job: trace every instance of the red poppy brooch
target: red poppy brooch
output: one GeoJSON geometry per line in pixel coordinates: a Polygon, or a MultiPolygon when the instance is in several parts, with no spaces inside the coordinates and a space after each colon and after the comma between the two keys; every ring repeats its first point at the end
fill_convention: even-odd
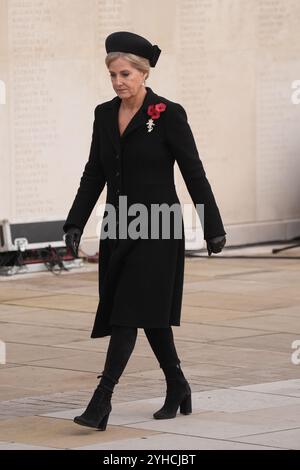
{"type": "Polygon", "coordinates": [[[154,121],[160,117],[160,113],[166,110],[166,104],[164,103],[158,103],[156,104],[152,104],[148,106],[147,114],[152,117],[147,121],[147,123],[146,124],[148,129],[148,133],[152,131],[155,124],[154,121]]]}

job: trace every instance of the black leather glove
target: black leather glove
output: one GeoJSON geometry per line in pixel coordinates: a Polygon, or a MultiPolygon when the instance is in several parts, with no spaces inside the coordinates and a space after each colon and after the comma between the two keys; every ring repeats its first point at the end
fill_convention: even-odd
{"type": "Polygon", "coordinates": [[[211,256],[211,253],[217,253],[221,252],[226,242],[226,237],[224,235],[220,236],[214,237],[208,240],[207,241],[207,247],[208,255],[211,256]]]}
{"type": "Polygon", "coordinates": [[[78,250],[82,233],[82,232],[78,227],[72,226],[67,230],[65,237],[65,242],[67,247],[71,250],[72,254],[76,257],[78,257],[78,250]]]}

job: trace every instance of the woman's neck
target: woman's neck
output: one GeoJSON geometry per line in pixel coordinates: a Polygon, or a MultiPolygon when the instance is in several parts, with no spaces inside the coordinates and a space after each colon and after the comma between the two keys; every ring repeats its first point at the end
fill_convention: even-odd
{"type": "Polygon", "coordinates": [[[142,104],[147,93],[147,91],[145,87],[143,87],[138,94],[132,97],[128,98],[123,98],[121,101],[121,105],[120,105],[124,111],[134,112],[136,110],[140,108],[142,104]]]}

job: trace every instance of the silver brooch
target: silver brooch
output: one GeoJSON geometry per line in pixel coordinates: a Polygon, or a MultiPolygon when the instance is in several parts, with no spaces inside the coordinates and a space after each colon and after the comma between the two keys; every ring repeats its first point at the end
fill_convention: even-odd
{"type": "Polygon", "coordinates": [[[155,124],[152,118],[150,118],[147,122],[146,124],[148,129],[148,132],[151,132],[152,131],[154,126],[155,126],[155,124]]]}

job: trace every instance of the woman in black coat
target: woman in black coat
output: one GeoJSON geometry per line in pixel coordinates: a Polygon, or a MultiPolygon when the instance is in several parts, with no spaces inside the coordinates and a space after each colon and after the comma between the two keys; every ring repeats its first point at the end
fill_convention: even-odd
{"type": "Polygon", "coordinates": [[[185,239],[181,209],[169,216],[169,234],[163,231],[162,226],[166,221],[165,214],[161,223],[159,218],[151,218],[152,207],[180,207],[174,181],[173,166],[177,162],[197,211],[200,205],[204,203],[204,221],[201,220],[209,254],[220,252],[225,244],[225,232],[217,205],[197,150],[184,107],[158,95],[144,85],[151,66],[155,66],[161,50],[142,37],[130,32],[116,32],[108,36],[105,43],[107,55],[106,60],[116,98],[96,106],[90,155],[85,167],[76,196],[63,228],[66,233],[66,243],[76,255],[84,227],[106,183],[107,196],[104,216],[101,227],[99,269],[99,302],[91,337],[111,336],[104,368],[101,379],[85,412],[73,420],[79,424],[105,430],[111,409],[111,395],[123,372],[135,345],[138,328],[143,328],[155,355],[166,377],[167,393],[163,407],[152,416],[157,419],[175,418],[179,406],[182,414],[191,414],[191,389],[182,371],[176,350],[171,325],[180,325],[184,270],[185,239]],[[115,211],[116,219],[110,219],[111,208],[115,211]]]}

